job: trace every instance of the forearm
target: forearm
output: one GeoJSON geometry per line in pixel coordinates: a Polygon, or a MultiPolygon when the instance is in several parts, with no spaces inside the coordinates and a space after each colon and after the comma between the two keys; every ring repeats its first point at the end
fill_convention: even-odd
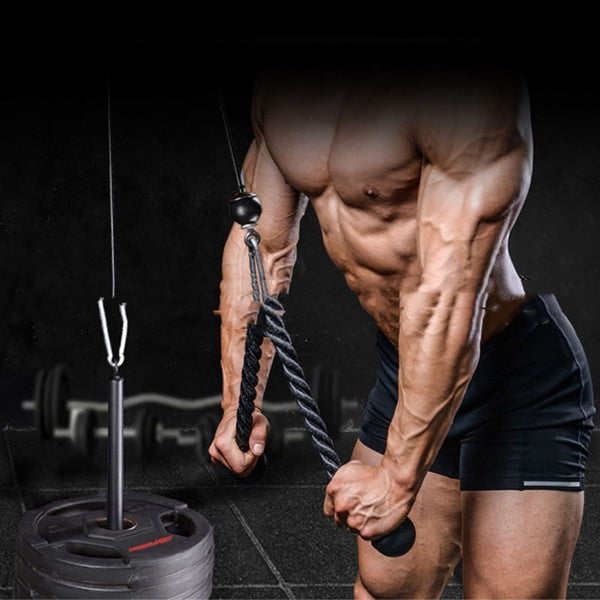
{"type": "MultiPolygon", "coordinates": [[[[244,242],[245,232],[238,227],[233,227],[224,249],[222,269],[223,276],[220,286],[220,306],[217,312],[221,319],[221,363],[223,378],[223,394],[222,407],[224,411],[237,409],[244,354],[247,325],[255,322],[261,305],[253,300],[249,266],[248,250],[244,242]]],[[[267,244],[261,244],[261,255],[264,267],[268,292],[273,295],[288,291],[296,255],[294,243],[276,252],[269,251],[267,244]]],[[[274,347],[266,337],[262,345],[261,365],[255,403],[260,407],[274,355],[274,347]]]]}
{"type": "Polygon", "coordinates": [[[485,297],[482,292],[449,289],[426,290],[422,288],[405,298],[401,309],[399,343],[400,368],[399,375],[399,401],[389,429],[387,446],[383,464],[398,481],[416,493],[447,434],[478,362],[485,297]]]}
{"type": "MultiPolygon", "coordinates": [[[[244,163],[244,176],[246,189],[257,195],[261,202],[262,212],[256,228],[260,236],[259,250],[264,270],[268,295],[276,295],[288,291],[295,262],[300,223],[307,201],[288,185],[263,142],[261,135],[257,134],[247,153],[244,163]]],[[[255,322],[261,305],[253,300],[248,251],[244,240],[246,231],[236,225],[232,229],[225,245],[222,262],[222,279],[220,287],[220,304],[218,312],[221,318],[221,362],[223,377],[223,397],[222,406],[225,411],[237,409],[244,354],[247,325],[255,322]]],[[[260,405],[275,352],[270,341],[265,338],[262,347],[262,356],[255,404],[260,405]]]]}

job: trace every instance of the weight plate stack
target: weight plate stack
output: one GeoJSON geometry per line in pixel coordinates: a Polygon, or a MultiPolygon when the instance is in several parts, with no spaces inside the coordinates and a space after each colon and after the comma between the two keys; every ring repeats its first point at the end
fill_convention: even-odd
{"type": "Polygon", "coordinates": [[[25,513],[20,521],[16,538],[15,574],[13,588],[14,598],[117,599],[207,599],[211,596],[214,553],[213,527],[199,512],[191,510],[185,503],[155,495],[126,493],[124,501],[124,530],[109,530],[106,526],[106,495],[62,500],[25,513]]]}

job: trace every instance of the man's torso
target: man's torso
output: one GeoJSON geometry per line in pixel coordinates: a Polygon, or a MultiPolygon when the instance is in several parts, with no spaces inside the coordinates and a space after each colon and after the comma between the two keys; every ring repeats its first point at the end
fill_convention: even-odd
{"type": "MultiPolygon", "coordinates": [[[[493,118],[505,99],[514,100],[494,78],[428,79],[426,83],[414,74],[366,72],[350,76],[323,73],[312,79],[290,77],[285,83],[279,76],[272,88],[267,81],[258,92],[254,110],[256,126],[261,132],[273,158],[289,185],[309,198],[318,217],[326,249],[333,262],[343,273],[349,286],[357,295],[361,304],[389,339],[395,342],[398,338],[399,307],[402,296],[415,290],[420,283],[421,269],[418,258],[417,229],[419,196],[423,170],[428,163],[428,148],[443,147],[447,138],[448,158],[451,162],[454,142],[452,135],[453,119],[473,118],[473,153],[477,152],[478,122],[493,118]]],[[[482,337],[484,341],[506,325],[524,298],[524,291],[507,249],[502,247],[491,272],[487,309],[482,337]]],[[[454,151],[463,154],[464,148],[454,151]]]]}

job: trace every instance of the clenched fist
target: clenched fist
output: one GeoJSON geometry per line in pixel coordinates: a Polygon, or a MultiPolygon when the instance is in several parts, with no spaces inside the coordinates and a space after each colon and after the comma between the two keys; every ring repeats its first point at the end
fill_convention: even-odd
{"type": "Polygon", "coordinates": [[[237,408],[225,411],[215,433],[214,439],[209,448],[209,454],[213,464],[222,465],[236,475],[242,477],[248,477],[256,465],[259,457],[264,453],[269,427],[268,419],[256,408],[253,414],[253,423],[249,440],[249,448],[248,452],[242,452],[237,445],[236,436],[237,408]]]}
{"type": "Polygon", "coordinates": [[[407,516],[413,500],[411,493],[398,484],[384,467],[367,465],[357,460],[353,460],[340,468],[327,486],[323,512],[328,516],[333,517],[337,525],[341,527],[345,526],[367,540],[378,538],[395,529],[407,516]]]}

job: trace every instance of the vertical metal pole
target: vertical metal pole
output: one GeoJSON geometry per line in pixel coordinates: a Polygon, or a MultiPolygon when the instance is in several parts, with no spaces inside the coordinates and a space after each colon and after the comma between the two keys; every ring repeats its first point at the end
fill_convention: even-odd
{"type": "Polygon", "coordinates": [[[124,481],[123,436],[123,378],[114,374],[109,383],[108,443],[108,528],[112,530],[123,530],[123,495],[124,481]]]}

